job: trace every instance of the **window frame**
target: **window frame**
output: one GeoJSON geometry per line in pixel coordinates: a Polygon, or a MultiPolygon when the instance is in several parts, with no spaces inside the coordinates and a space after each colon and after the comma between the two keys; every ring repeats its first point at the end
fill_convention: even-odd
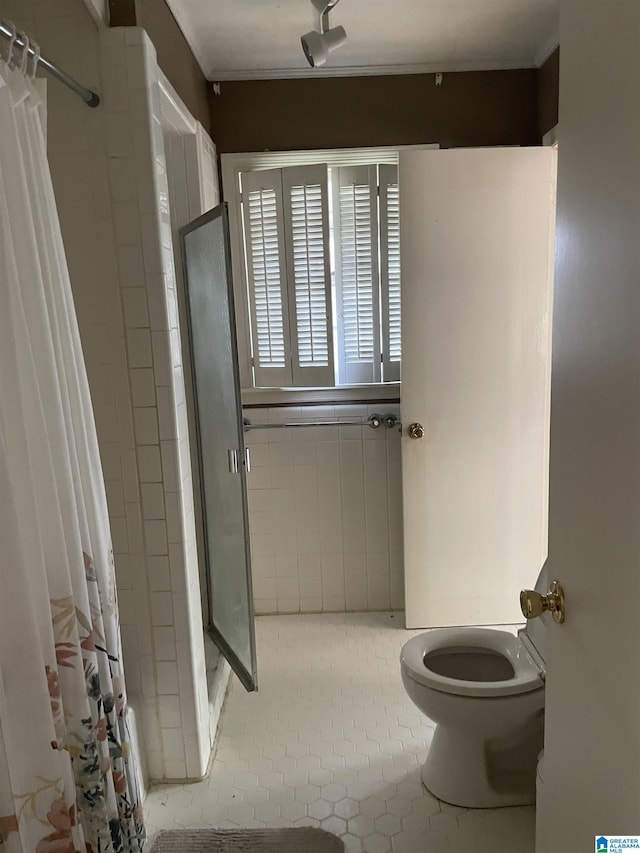
{"type": "Polygon", "coordinates": [[[330,167],[368,165],[373,163],[398,165],[400,150],[433,150],[441,147],[436,142],[418,145],[374,147],[343,149],[318,149],[303,151],[229,153],[220,155],[223,197],[228,202],[234,295],[236,308],[236,320],[240,376],[243,402],[277,402],[285,399],[291,402],[302,402],[328,398],[353,400],[388,397],[391,389],[400,383],[382,383],[326,386],[319,388],[254,388],[252,377],[250,333],[251,314],[246,293],[247,268],[244,248],[240,186],[240,173],[255,170],[284,168],[325,163],[330,167]]]}

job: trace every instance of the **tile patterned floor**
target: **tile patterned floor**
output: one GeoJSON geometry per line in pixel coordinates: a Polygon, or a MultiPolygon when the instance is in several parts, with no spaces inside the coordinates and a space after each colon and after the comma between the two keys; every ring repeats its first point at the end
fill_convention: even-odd
{"type": "Polygon", "coordinates": [[[158,786],[148,797],[146,805],[149,828],[207,827],[319,825],[343,837],[348,853],[534,853],[534,809],[530,807],[489,810],[467,810],[443,804],[428,794],[421,785],[420,770],[433,733],[432,724],[412,705],[401,683],[398,660],[401,646],[413,633],[402,629],[402,614],[333,614],[261,617],[256,620],[260,691],[249,696],[235,681],[226,702],[217,752],[207,780],[191,785],[158,786]]]}

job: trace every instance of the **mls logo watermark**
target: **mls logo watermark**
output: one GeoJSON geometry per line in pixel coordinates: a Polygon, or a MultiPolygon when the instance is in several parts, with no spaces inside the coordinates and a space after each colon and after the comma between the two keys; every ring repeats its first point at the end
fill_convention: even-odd
{"type": "Polygon", "coordinates": [[[623,853],[630,850],[640,850],[640,836],[595,836],[595,853],[623,853]]]}

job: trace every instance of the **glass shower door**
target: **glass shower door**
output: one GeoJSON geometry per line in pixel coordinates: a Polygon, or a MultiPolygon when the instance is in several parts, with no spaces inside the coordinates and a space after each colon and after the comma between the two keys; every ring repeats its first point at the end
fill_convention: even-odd
{"type": "Polygon", "coordinates": [[[257,687],[253,604],[249,541],[246,475],[246,457],[240,393],[230,256],[227,206],[223,203],[180,230],[188,320],[188,334],[194,390],[196,437],[200,479],[209,610],[209,629],[214,640],[248,691],[257,687]]]}

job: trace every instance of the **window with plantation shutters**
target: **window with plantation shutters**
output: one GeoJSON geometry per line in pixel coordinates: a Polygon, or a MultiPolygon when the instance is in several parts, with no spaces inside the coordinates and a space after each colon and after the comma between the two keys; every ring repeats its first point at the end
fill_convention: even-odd
{"type": "Polygon", "coordinates": [[[340,384],[379,382],[381,377],[378,250],[377,165],[335,168],[333,171],[336,273],[336,298],[338,319],[339,379],[340,384]]]}
{"type": "Polygon", "coordinates": [[[324,163],[241,173],[245,263],[250,316],[253,383],[256,387],[328,387],[397,381],[400,377],[401,343],[400,308],[400,246],[397,166],[384,164],[334,165],[324,163]]]}
{"type": "Polygon", "coordinates": [[[255,385],[261,387],[304,387],[334,385],[334,374],[331,305],[331,278],[328,211],[328,181],[326,164],[242,173],[244,231],[253,349],[253,365],[255,385]]]}
{"type": "Polygon", "coordinates": [[[382,329],[382,364],[384,381],[400,381],[401,349],[401,298],[400,275],[400,230],[398,172],[397,166],[383,163],[379,168],[379,181],[381,285],[382,329]]]}
{"type": "Polygon", "coordinates": [[[332,338],[331,283],[328,207],[328,185],[326,165],[294,167],[282,170],[285,234],[290,309],[296,321],[291,323],[293,384],[300,387],[333,385],[335,381],[332,338]]]}
{"type": "Polygon", "coordinates": [[[284,239],[281,170],[265,170],[242,174],[243,212],[251,321],[255,386],[286,387],[293,384],[289,327],[288,297],[284,239]]]}

